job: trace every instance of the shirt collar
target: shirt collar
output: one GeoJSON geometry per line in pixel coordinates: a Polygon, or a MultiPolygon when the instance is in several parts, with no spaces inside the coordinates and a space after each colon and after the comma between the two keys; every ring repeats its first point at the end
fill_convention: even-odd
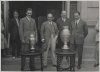
{"type": "Polygon", "coordinates": [[[19,26],[19,22],[18,18],[15,18],[16,21],[18,26],[19,26]]]}
{"type": "Polygon", "coordinates": [[[30,18],[26,16],[26,17],[30,22],[30,18]]]}
{"type": "Polygon", "coordinates": [[[52,24],[52,21],[49,21],[49,24],[52,24]]]}
{"type": "Polygon", "coordinates": [[[62,17],[62,19],[65,23],[66,20],[67,19],[62,17]]]}
{"type": "Polygon", "coordinates": [[[80,18],[77,20],[74,21],[78,23],[77,24],[79,23],[80,19],[80,18]]]}

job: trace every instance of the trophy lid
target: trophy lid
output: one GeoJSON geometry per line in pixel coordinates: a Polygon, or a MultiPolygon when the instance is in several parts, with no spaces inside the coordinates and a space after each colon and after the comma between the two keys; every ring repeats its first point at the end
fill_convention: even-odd
{"type": "Polygon", "coordinates": [[[34,34],[30,34],[30,38],[33,38],[34,36],[34,34]]]}

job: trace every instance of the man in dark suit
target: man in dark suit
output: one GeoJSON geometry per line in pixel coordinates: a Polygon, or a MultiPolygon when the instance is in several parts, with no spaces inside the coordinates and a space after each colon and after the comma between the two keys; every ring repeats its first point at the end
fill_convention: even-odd
{"type": "Polygon", "coordinates": [[[53,66],[56,66],[56,61],[55,50],[56,44],[56,40],[58,36],[58,29],[55,22],[51,21],[53,20],[53,16],[50,12],[47,16],[47,18],[48,20],[43,23],[41,29],[41,34],[42,42],[44,42],[45,50],[43,55],[44,61],[43,60],[44,67],[47,67],[47,59],[49,48],[51,50],[51,54],[53,66]]]}
{"type": "Polygon", "coordinates": [[[58,19],[56,20],[58,21],[56,21],[59,32],[58,38],[58,42],[57,49],[59,47],[60,48],[64,45],[62,41],[61,42],[60,34],[63,29],[63,26],[68,26],[70,30],[70,21],[67,17],[67,12],[66,11],[62,11],[61,13],[61,17],[58,19]]]}
{"type": "Polygon", "coordinates": [[[77,68],[80,69],[81,68],[82,60],[82,56],[83,48],[84,40],[86,37],[88,33],[88,28],[86,22],[80,19],[80,13],[78,11],[74,13],[75,20],[71,22],[71,31],[70,29],[71,33],[70,40],[71,46],[70,44],[71,49],[76,50],[77,50],[78,56],[78,64],[77,68]]]}
{"type": "Polygon", "coordinates": [[[35,20],[31,17],[32,15],[32,9],[30,8],[28,8],[26,12],[26,17],[22,18],[20,21],[19,32],[20,30],[20,37],[22,44],[22,52],[30,51],[29,50],[29,43],[30,35],[33,34],[34,34],[36,41],[37,43],[37,33],[36,24],[35,20]]]}
{"type": "Polygon", "coordinates": [[[10,38],[12,49],[12,55],[14,59],[16,56],[20,56],[20,47],[21,49],[20,45],[21,46],[19,34],[19,20],[18,15],[19,15],[17,11],[14,11],[13,15],[14,17],[15,18],[11,19],[10,24],[9,31],[10,29],[10,38]]]}

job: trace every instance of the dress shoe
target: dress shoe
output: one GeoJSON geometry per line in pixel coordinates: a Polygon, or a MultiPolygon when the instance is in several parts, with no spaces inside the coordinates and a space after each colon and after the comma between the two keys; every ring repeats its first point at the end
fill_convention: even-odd
{"type": "Polygon", "coordinates": [[[47,65],[43,65],[43,68],[47,68],[47,65]]]}
{"type": "Polygon", "coordinates": [[[99,64],[94,64],[94,68],[95,67],[99,66],[99,64]]]}
{"type": "Polygon", "coordinates": [[[57,67],[57,65],[53,65],[51,66],[57,67]]]}
{"type": "Polygon", "coordinates": [[[12,57],[13,61],[16,57],[14,56],[12,57]]]}
{"type": "Polygon", "coordinates": [[[21,58],[21,56],[16,56],[19,58],[21,58]]]}
{"type": "Polygon", "coordinates": [[[81,69],[81,66],[79,65],[78,64],[77,69],[81,69]]]}

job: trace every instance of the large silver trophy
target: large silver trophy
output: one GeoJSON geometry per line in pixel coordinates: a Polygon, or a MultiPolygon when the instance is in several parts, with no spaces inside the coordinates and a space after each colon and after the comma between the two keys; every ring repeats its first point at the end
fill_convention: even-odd
{"type": "Polygon", "coordinates": [[[32,53],[35,49],[34,44],[35,46],[35,35],[34,34],[30,34],[30,49],[32,53]]]}
{"type": "Polygon", "coordinates": [[[62,49],[69,49],[68,45],[67,44],[68,40],[69,41],[70,34],[70,30],[69,32],[68,26],[63,26],[63,30],[61,31],[60,36],[61,39],[64,44],[62,49]]]}

